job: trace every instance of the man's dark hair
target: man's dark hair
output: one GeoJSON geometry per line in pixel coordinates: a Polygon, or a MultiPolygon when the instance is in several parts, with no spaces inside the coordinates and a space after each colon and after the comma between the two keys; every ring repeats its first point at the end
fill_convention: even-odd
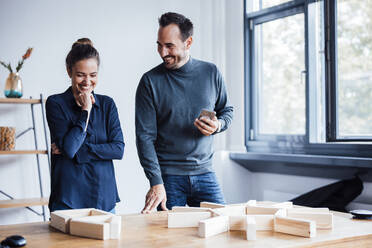
{"type": "Polygon", "coordinates": [[[161,27],[165,27],[169,25],[170,24],[177,24],[181,32],[182,40],[184,41],[188,38],[193,35],[193,25],[191,21],[187,18],[181,14],[176,13],[172,12],[167,12],[162,15],[159,19],[159,24],[161,27]]]}

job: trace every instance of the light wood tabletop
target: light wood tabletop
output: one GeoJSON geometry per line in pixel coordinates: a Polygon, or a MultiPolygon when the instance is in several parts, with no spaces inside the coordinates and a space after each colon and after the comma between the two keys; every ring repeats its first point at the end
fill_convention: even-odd
{"type": "Polygon", "coordinates": [[[313,238],[306,238],[277,233],[270,231],[257,231],[257,241],[246,241],[244,231],[231,231],[207,238],[206,239],[198,237],[197,232],[197,228],[167,228],[167,212],[158,212],[153,214],[143,215],[122,215],[122,231],[120,240],[108,240],[104,241],[85,238],[65,234],[49,226],[49,222],[44,222],[14,225],[0,226],[0,239],[16,234],[24,236],[27,241],[27,247],[52,247],[56,248],[69,247],[152,247],[211,247],[215,248],[222,247],[331,247],[372,247],[372,221],[364,220],[352,220],[349,215],[335,214],[334,219],[334,228],[331,230],[317,230],[317,235],[313,238]]]}

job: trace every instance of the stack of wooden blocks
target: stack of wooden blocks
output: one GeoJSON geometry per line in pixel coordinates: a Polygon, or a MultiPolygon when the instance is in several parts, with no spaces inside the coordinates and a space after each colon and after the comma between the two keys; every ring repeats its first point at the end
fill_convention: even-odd
{"type": "Polygon", "coordinates": [[[104,211],[91,208],[83,209],[63,210],[55,211],[51,213],[51,221],[50,225],[55,228],[63,232],[68,234],[91,238],[106,240],[107,239],[119,239],[121,231],[121,217],[104,211]]]}
{"type": "Polygon", "coordinates": [[[333,215],[328,208],[305,208],[293,207],[292,202],[275,203],[277,202],[258,202],[251,200],[246,203],[238,204],[225,205],[203,202],[200,204],[200,208],[196,207],[174,207],[168,214],[168,228],[198,227],[198,235],[203,238],[208,237],[232,230],[239,230],[246,231],[246,240],[256,240],[256,231],[266,231],[271,230],[275,232],[279,232],[304,237],[315,237],[317,229],[333,229],[333,215]]]}

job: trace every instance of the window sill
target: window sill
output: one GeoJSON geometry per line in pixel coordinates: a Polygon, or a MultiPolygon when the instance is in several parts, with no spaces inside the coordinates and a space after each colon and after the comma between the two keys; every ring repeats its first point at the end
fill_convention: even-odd
{"type": "Polygon", "coordinates": [[[296,154],[264,153],[247,152],[245,153],[232,153],[230,153],[230,159],[231,159],[249,170],[253,172],[261,172],[282,174],[302,176],[306,176],[330,178],[344,179],[349,178],[355,175],[360,175],[364,181],[372,181],[372,176],[370,175],[372,171],[372,158],[352,157],[320,155],[296,154]]]}

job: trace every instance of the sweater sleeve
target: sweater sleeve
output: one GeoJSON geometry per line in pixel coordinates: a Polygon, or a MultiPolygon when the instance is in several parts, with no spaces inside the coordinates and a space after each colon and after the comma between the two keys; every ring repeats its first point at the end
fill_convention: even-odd
{"type": "Polygon", "coordinates": [[[150,87],[148,78],[144,75],[141,79],[137,88],[136,94],[135,105],[135,116],[136,136],[136,140],[137,150],[140,162],[150,183],[150,186],[152,186],[163,183],[161,175],[160,165],[159,164],[155,148],[155,143],[157,136],[157,126],[156,109],[154,105],[154,101],[152,92],[150,87]]]}
{"type": "Polygon", "coordinates": [[[221,122],[221,127],[219,131],[220,132],[222,132],[226,130],[230,125],[232,121],[233,117],[233,106],[230,105],[228,97],[227,89],[223,78],[221,74],[217,68],[216,69],[216,84],[218,88],[217,91],[218,93],[216,102],[215,106],[215,110],[217,115],[218,120],[221,122]]]}
{"type": "Polygon", "coordinates": [[[59,149],[69,158],[72,159],[83,144],[86,137],[86,132],[84,131],[88,115],[88,111],[82,111],[78,119],[71,125],[70,125],[69,121],[64,114],[59,103],[53,99],[54,98],[49,97],[46,102],[46,113],[47,121],[49,126],[51,137],[51,142],[56,144],[59,149]]]}

